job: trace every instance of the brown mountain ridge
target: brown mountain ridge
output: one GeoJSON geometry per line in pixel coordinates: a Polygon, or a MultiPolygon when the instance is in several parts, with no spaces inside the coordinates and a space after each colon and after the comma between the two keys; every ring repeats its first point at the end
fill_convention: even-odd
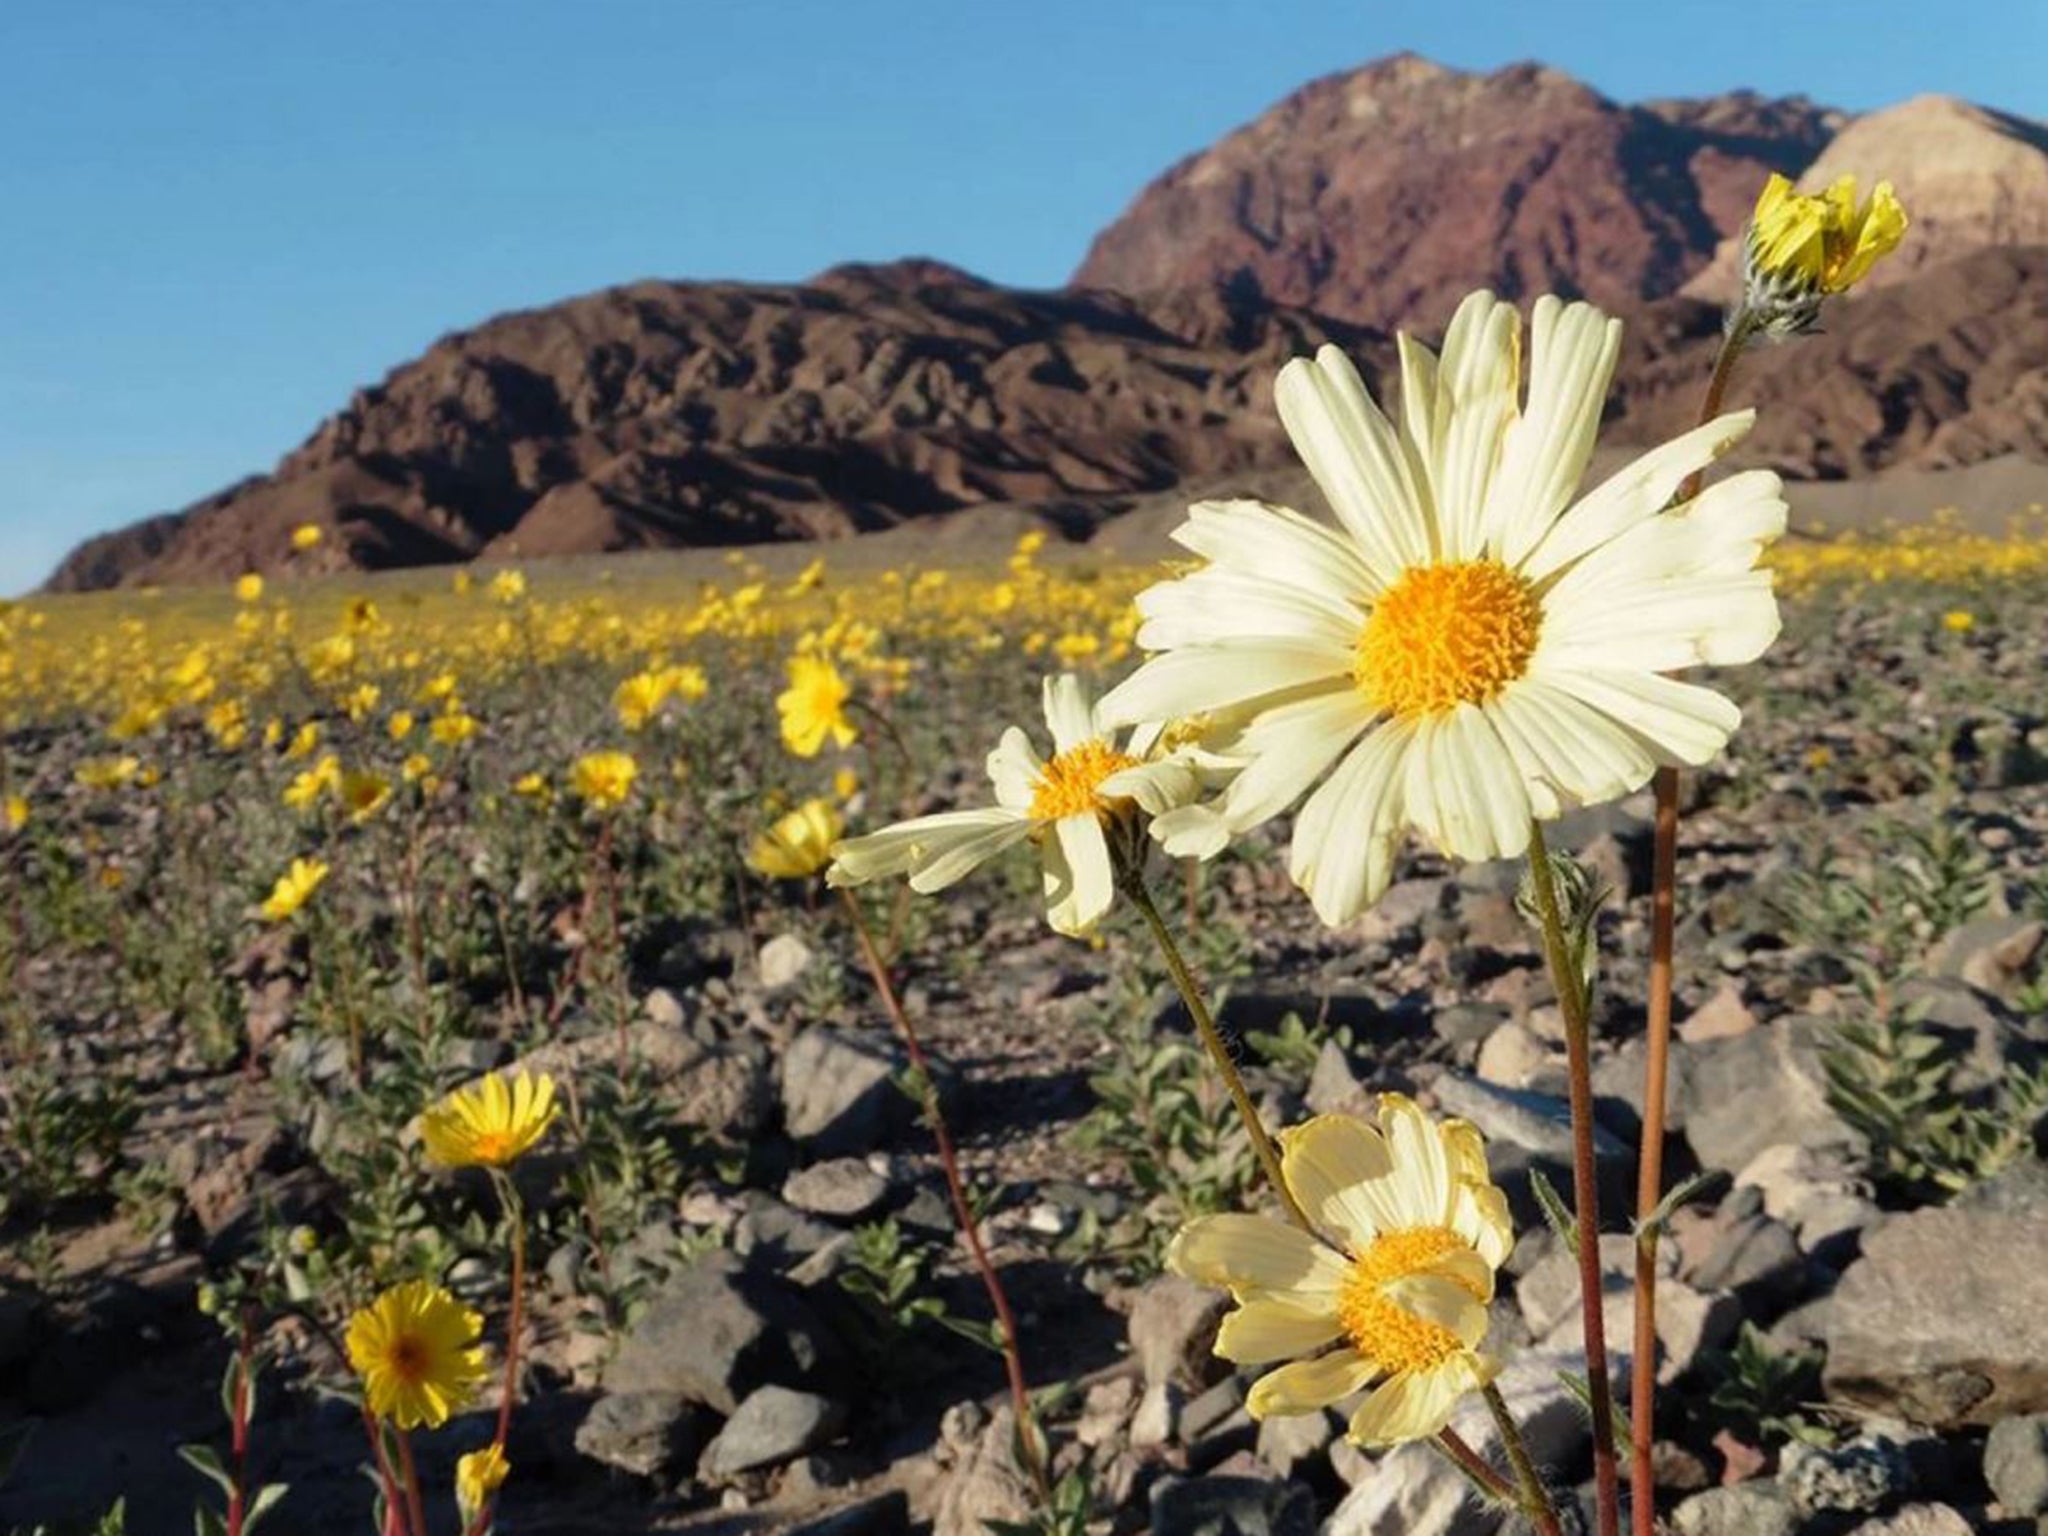
{"type": "MultiPolygon", "coordinates": [[[[330,531],[314,560],[332,569],[842,536],[995,501],[1029,503],[1080,533],[1142,495],[1287,462],[1269,391],[1278,364],[1329,339],[1382,370],[1393,323],[1431,333],[1470,287],[1588,295],[1629,318],[1629,342],[1609,415],[1615,441],[1648,440],[1688,420],[1719,312],[1678,292],[1707,269],[1767,172],[1825,162],[1842,116],[1808,102],[1744,94],[1625,107],[1536,64],[1471,75],[1403,55],[1317,82],[1161,177],[1099,238],[1067,290],[1018,291],[928,259],[836,268],[805,284],[645,281],[491,319],[443,339],[356,396],[271,472],[78,547],[50,581],[54,590],[209,580],[280,566],[301,522],[330,531]]],[[[1761,352],[1745,367],[1744,397],[1764,407],[1751,457],[1808,478],[1976,463],[2014,452],[2048,459],[2048,249],[2004,243],[2029,230],[2034,138],[1982,113],[1994,173],[1973,176],[1969,114],[1953,114],[1940,154],[1923,157],[1942,211],[1940,251],[1902,254],[1896,285],[1831,307],[1828,337],[1761,352]],[[1997,226],[1970,211],[1997,189],[1997,226]]]]}

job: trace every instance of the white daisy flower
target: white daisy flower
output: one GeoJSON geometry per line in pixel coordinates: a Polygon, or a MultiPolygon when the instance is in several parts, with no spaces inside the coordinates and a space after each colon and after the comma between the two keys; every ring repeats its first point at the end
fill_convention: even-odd
{"type": "Polygon", "coordinates": [[[1322,1115],[1281,1134],[1282,1172],[1289,1189],[1318,1235],[1266,1215],[1230,1214],[1197,1219],[1177,1234],[1166,1259],[1169,1269],[1200,1282],[1229,1288],[1238,1304],[1220,1327],[1214,1353],[1239,1365],[1278,1365],[1251,1386],[1246,1407],[1255,1419],[1315,1412],[1374,1385],[1349,1422],[1349,1438],[1370,1448],[1433,1436],[1444,1428],[1462,1395],[1491,1381],[1497,1364],[1482,1351],[1497,1271],[1514,1244],[1505,1195],[1490,1182],[1481,1135],[1462,1120],[1437,1122],[1402,1095],[1381,1098],[1377,1127],[1348,1115],[1322,1115]]]}
{"type": "Polygon", "coordinates": [[[1025,731],[1011,726],[986,761],[997,805],[920,817],[836,844],[827,882],[834,887],[863,884],[885,876],[907,874],[912,889],[927,894],[943,890],[1006,849],[1029,838],[1040,843],[1050,924],[1063,935],[1080,936],[1090,931],[1114,902],[1117,870],[1109,838],[1118,834],[1131,849],[1144,849],[1141,818],[1189,803],[1201,790],[1198,768],[1185,750],[1156,751],[1161,731],[1143,728],[1118,748],[1076,676],[1063,673],[1044,682],[1044,715],[1053,740],[1054,757],[1042,761],[1025,731]]]}
{"type": "Polygon", "coordinates": [[[1743,437],[1754,412],[1729,413],[1651,451],[1576,501],[1618,351],[1621,325],[1592,306],[1543,297],[1534,305],[1528,403],[1520,407],[1519,319],[1514,308],[1480,292],[1460,304],[1439,358],[1403,334],[1401,422],[1389,421],[1336,347],[1285,365],[1275,388],[1281,420],[1341,526],[1254,501],[1200,502],[1173,537],[1208,563],[1141,593],[1139,644],[1156,655],[1102,701],[1102,718],[1118,724],[1232,708],[1251,711],[1234,749],[1249,764],[1218,800],[1162,816],[1153,827],[1171,854],[1210,856],[1231,837],[1289,808],[1318,782],[1295,824],[1289,868],[1326,923],[1348,921],[1385,890],[1398,838],[1411,826],[1448,854],[1473,860],[1522,854],[1532,820],[1632,793],[1661,765],[1700,765],[1721,750],[1740,715],[1721,694],[1664,676],[1684,666],[1752,661],[1780,630],[1772,579],[1756,561],[1786,523],[1777,475],[1739,473],[1672,507],[1680,483],[1743,437]]]}

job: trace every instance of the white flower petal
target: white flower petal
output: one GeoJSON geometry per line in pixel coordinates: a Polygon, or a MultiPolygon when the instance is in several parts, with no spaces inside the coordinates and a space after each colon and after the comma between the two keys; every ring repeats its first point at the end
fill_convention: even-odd
{"type": "Polygon", "coordinates": [[[1488,540],[1484,519],[1489,488],[1499,461],[1504,434],[1516,416],[1520,380],[1518,312],[1489,293],[1477,292],[1462,301],[1448,329],[1438,370],[1435,409],[1435,447],[1430,473],[1442,559],[1463,560],[1481,556],[1488,540]]]}
{"type": "Polygon", "coordinates": [[[1045,678],[1043,685],[1043,705],[1045,718],[1053,739],[1055,755],[1066,753],[1101,734],[1096,722],[1096,718],[1080,679],[1070,672],[1045,678]]]}
{"type": "Polygon", "coordinates": [[[1352,655],[1343,648],[1299,641],[1269,642],[1255,641],[1178,648],[1153,657],[1103,698],[1097,711],[1105,727],[1195,715],[1349,677],[1352,655]]]}
{"type": "Polygon", "coordinates": [[[1648,452],[1621,469],[1566,511],[1520,567],[1521,575],[1540,582],[1634,526],[1664,510],[1685,478],[1731,449],[1752,427],[1755,412],[1749,409],[1724,415],[1648,452]]]}
{"type": "Polygon", "coordinates": [[[1111,858],[1102,827],[1093,813],[1063,817],[1053,825],[1054,840],[1046,844],[1045,887],[1050,925],[1058,932],[1075,938],[1091,931],[1113,904],[1115,889],[1111,858]],[[1050,855],[1056,846],[1061,856],[1056,862],[1050,855]]]}
{"type": "Polygon", "coordinates": [[[1349,531],[1382,586],[1390,584],[1406,567],[1428,561],[1432,545],[1427,513],[1417,496],[1397,433],[1371,397],[1352,361],[1337,346],[1325,344],[1312,359],[1296,358],[1282,368],[1275,389],[1276,406],[1293,445],[1343,526],[1349,531]]]}
{"type": "Polygon", "coordinates": [[[1404,799],[1406,813],[1415,827],[1443,851],[1467,860],[1518,857],[1528,845],[1532,803],[1511,755],[1481,707],[1462,703],[1452,712],[1422,720],[1416,725],[1414,745],[1404,756],[1404,799]]]}
{"type": "Polygon", "coordinates": [[[1351,1349],[1340,1349],[1314,1359],[1295,1361],[1266,1374],[1253,1384],[1247,1395],[1246,1410],[1255,1419],[1294,1416],[1320,1411],[1362,1389],[1375,1375],[1373,1364],[1351,1349]]]}
{"type": "Polygon", "coordinates": [[[1223,643],[1245,638],[1311,642],[1340,650],[1355,645],[1365,614],[1353,597],[1324,594],[1273,577],[1219,564],[1145,590],[1136,601],[1142,620],[1136,639],[1142,648],[1157,651],[1189,645],[1223,643]]]}
{"type": "Polygon", "coordinates": [[[1484,1340],[1488,1326],[1487,1307],[1458,1279],[1435,1272],[1407,1276],[1391,1281],[1382,1288],[1381,1294],[1404,1310],[1451,1332],[1468,1348],[1475,1348],[1484,1340]]]}
{"type": "Polygon", "coordinates": [[[1309,896],[1322,922],[1332,926],[1350,921],[1381,896],[1389,883],[1404,816],[1402,793],[1406,753],[1411,750],[1415,731],[1408,722],[1385,721],[1369,731],[1304,805],[1290,845],[1290,875],[1309,896]]]}
{"type": "Polygon", "coordinates": [[[1740,710],[1727,699],[1707,688],[1632,669],[1613,668],[1543,671],[1541,678],[1613,719],[1663,766],[1698,766],[1714,758],[1740,723],[1740,710]]]}
{"type": "Polygon", "coordinates": [[[1358,602],[1378,590],[1379,584],[1354,541],[1293,509],[1254,500],[1202,501],[1190,506],[1187,519],[1170,537],[1204,559],[1241,575],[1265,578],[1331,603],[1358,602]]]}
{"type": "Polygon", "coordinates": [[[1515,763],[1531,800],[1533,814],[1540,819],[1550,819],[1568,810],[1624,797],[1648,782],[1657,763],[1633,734],[1616,726],[1609,718],[1548,680],[1530,675],[1511,684],[1485,707],[1515,763]]]}
{"type": "Polygon", "coordinates": [[[1191,805],[1172,810],[1153,819],[1151,833],[1171,858],[1208,860],[1221,853],[1228,845],[1232,832],[1231,823],[1212,805],[1191,805]]]}
{"type": "Polygon", "coordinates": [[[1013,726],[1007,729],[987,758],[986,771],[993,784],[999,805],[1021,813],[1029,809],[1044,765],[1022,728],[1013,726]]]}
{"type": "MultiPolygon", "coordinates": [[[[827,882],[836,887],[862,884],[882,877],[928,870],[943,861],[955,880],[979,863],[1028,835],[1031,823],[1013,810],[1000,807],[941,813],[895,824],[868,835],[839,842],[836,846],[827,882]],[[955,869],[963,853],[969,861],[955,869]]],[[[919,888],[933,891],[938,885],[926,885],[919,888]]]]}
{"type": "Polygon", "coordinates": [[[1223,1319],[1213,1351],[1218,1357],[1239,1365],[1257,1365],[1300,1357],[1322,1347],[1337,1337],[1340,1331],[1332,1297],[1323,1296],[1310,1303],[1261,1293],[1250,1297],[1223,1319]]]}
{"type": "Polygon", "coordinates": [[[1392,1166],[1385,1180],[1376,1186],[1376,1194],[1387,1207],[1401,1213],[1400,1227],[1428,1227],[1445,1225],[1450,1217],[1453,1184],[1447,1152],[1431,1118],[1405,1095],[1386,1093],[1380,1099],[1380,1129],[1391,1153],[1392,1166]]]}
{"type": "Polygon", "coordinates": [[[1347,1280],[1351,1267],[1342,1255],[1287,1222],[1256,1214],[1232,1213],[1196,1219],[1180,1230],[1167,1252],[1166,1267],[1173,1272],[1205,1284],[1228,1287],[1234,1291],[1271,1292],[1303,1296],[1334,1294],[1347,1280]]]}
{"type": "Polygon", "coordinates": [[[1200,776],[1195,765],[1184,758],[1176,756],[1143,763],[1108,775],[1097,786],[1097,794],[1108,800],[1128,799],[1134,801],[1149,815],[1155,816],[1193,800],[1200,791],[1200,776]]]}
{"type": "Polygon", "coordinates": [[[1402,1373],[1388,1379],[1355,1411],[1348,1429],[1348,1438],[1363,1447],[1374,1448],[1434,1437],[1447,1425],[1461,1397],[1483,1385],[1489,1374],[1477,1358],[1469,1355],[1456,1355],[1431,1371],[1402,1373]]]}
{"type": "Polygon", "coordinates": [[[1506,433],[1500,467],[1489,488],[1486,518],[1490,552],[1515,567],[1548,531],[1574,495],[1591,456],[1621,341],[1622,324],[1588,303],[1565,304],[1550,294],[1536,300],[1531,319],[1530,372],[1527,407],[1506,433]]]}
{"type": "Polygon", "coordinates": [[[1235,832],[1259,825],[1293,805],[1332,761],[1370,724],[1374,711],[1348,680],[1334,689],[1275,706],[1258,716],[1243,734],[1239,744],[1249,761],[1218,801],[1218,809],[1235,832]]]}

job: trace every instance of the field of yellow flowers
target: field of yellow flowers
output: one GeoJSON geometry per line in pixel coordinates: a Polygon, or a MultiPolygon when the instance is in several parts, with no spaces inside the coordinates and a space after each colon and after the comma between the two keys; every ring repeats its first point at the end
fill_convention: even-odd
{"type": "MultiPolygon", "coordinates": [[[[1231,1208],[1255,1182],[1254,1155],[1192,1049],[1159,1029],[1169,977],[1126,944],[1050,936],[1034,916],[1038,870],[1020,854],[941,907],[881,886],[829,891],[819,876],[841,837],[974,801],[983,755],[1007,721],[1034,718],[1041,675],[1072,671],[1100,692],[1135,663],[1133,596],[1158,570],[1106,564],[1031,535],[986,568],[836,572],[829,555],[781,577],[737,555],[719,580],[687,583],[534,567],[21,602],[0,609],[0,1392],[0,1528],[179,1530],[361,1531],[373,1503],[393,1529],[624,1530],[763,1509],[785,1523],[857,1509],[861,1531],[929,1519],[950,1536],[1060,1500],[1123,1530],[1160,1471],[1305,1456],[1254,1433],[1152,1278],[1177,1221],[1231,1208]],[[1009,1308],[1045,1443],[1021,1451],[996,1309],[1009,1308]],[[1012,1295],[980,1283],[954,1218],[978,1220],[1012,1295]],[[725,1253],[769,1258],[773,1284],[720,1265],[725,1253]],[[1170,1380],[1172,1421],[1145,1426],[1151,1387],[1170,1380]],[[742,1332],[723,1358],[692,1334],[742,1332]]],[[[1789,543],[1772,552],[1788,626],[1771,665],[1726,679],[1746,715],[1742,754],[1691,781],[1685,903],[1699,914],[1679,991],[1732,1035],[1784,1014],[1835,1022],[1814,1088],[1857,1133],[1857,1197],[1899,1207],[1991,1173],[2020,1134],[1982,1124],[1965,1145],[1925,1134],[1910,1078],[1928,1069],[1896,990],[1987,912],[2048,913],[2042,664],[2048,659],[2048,541],[1935,527],[1877,538],[1789,543]]],[[[1161,880],[1263,1097],[1340,1100],[1360,1082],[1425,1092],[1446,1076],[1511,1092],[1554,1092],[1557,1056],[1535,951],[1498,882],[1404,853],[1390,903],[1337,934],[1309,925],[1271,867],[1240,850],[1161,880]]],[[[1858,1426],[1815,1406],[1800,1344],[1716,1316],[1683,1362],[1673,1452],[1846,1442],[1858,1426]]],[[[1579,829],[1618,889],[1610,968],[1637,977],[1645,963],[1638,813],[1579,829]]],[[[1997,983],[2014,1019],[2048,1021],[2048,993],[2029,954],[1997,983]]],[[[1692,1141],[1700,1167],[1749,1152],[1692,1141]]],[[[1346,1477],[1341,1456],[1300,1475],[1346,1477]]]]}

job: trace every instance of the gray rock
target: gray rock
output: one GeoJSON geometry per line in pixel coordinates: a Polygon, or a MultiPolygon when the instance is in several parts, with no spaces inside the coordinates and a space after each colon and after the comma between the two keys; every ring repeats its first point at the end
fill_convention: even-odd
{"type": "Polygon", "coordinates": [[[1371,1096],[1354,1071],[1344,1051],[1334,1040],[1325,1040],[1321,1047],[1304,1096],[1308,1108],[1315,1114],[1344,1113],[1363,1115],[1369,1112],[1371,1096]]]}
{"type": "MultiPolygon", "coordinates": [[[[1579,1278],[1577,1253],[1552,1240],[1535,1260],[1526,1266],[1515,1286],[1515,1298],[1533,1336],[1547,1333],[1579,1306],[1579,1278]]],[[[1600,1262],[1604,1276],[1629,1280],[1633,1279],[1636,1249],[1632,1236],[1611,1232],[1600,1239],[1600,1262]]],[[[1662,1244],[1658,1252],[1658,1274],[1667,1276],[1675,1272],[1677,1257],[1674,1245],[1662,1244]]]]}
{"type": "Polygon", "coordinates": [[[1945,1503],[1915,1503],[1903,1507],[1888,1516],[1863,1522],[1854,1528],[1849,1536],[1972,1536],[1972,1527],[1962,1514],[1945,1503]]]}
{"type": "MultiPolygon", "coordinates": [[[[1703,1350],[1719,1347],[1733,1336],[1742,1318],[1742,1307],[1730,1293],[1705,1294],[1677,1279],[1659,1276],[1655,1289],[1655,1332],[1662,1356],[1657,1371],[1658,1382],[1668,1385],[1689,1369],[1703,1350]]],[[[1603,1283],[1603,1321],[1609,1349],[1626,1349],[1634,1336],[1635,1292],[1632,1279],[1609,1275],[1603,1283]]],[[[1584,1354],[1584,1316],[1576,1305],[1541,1339],[1546,1349],[1584,1354]]]]}
{"type": "MultiPolygon", "coordinates": [[[[629,1057],[646,1065],[663,1084],[678,1121],[728,1139],[744,1140],[767,1126],[774,1101],[766,1058],[757,1046],[707,1046],[679,1028],[644,1018],[628,1027],[626,1045],[629,1057]]],[[[594,1066],[607,1066],[617,1061],[618,1035],[609,1028],[551,1042],[514,1062],[507,1072],[546,1072],[561,1080],[594,1066]]]]}
{"type": "Polygon", "coordinates": [[[732,1230],[733,1252],[754,1262],[757,1267],[780,1268],[823,1251],[845,1233],[841,1228],[806,1213],[760,1190],[747,1191],[742,1211],[732,1230]]]}
{"type": "Polygon", "coordinates": [[[1709,1489],[1691,1496],[1674,1508],[1671,1523],[1675,1536],[1795,1536],[1802,1521],[1790,1501],[1773,1483],[1764,1482],[1709,1489]]]}
{"type": "MultiPolygon", "coordinates": [[[[1614,1051],[1598,1056],[1593,1065],[1592,1079],[1597,1115],[1603,1124],[1631,1141],[1639,1140],[1645,1107],[1646,1044],[1639,1035],[1626,1040],[1614,1051]]],[[[1695,1055],[1681,1042],[1675,1042],[1668,1057],[1665,1114],[1667,1134],[1677,1135],[1685,1130],[1685,1104],[1695,1055]]]]}
{"type": "Polygon", "coordinates": [[[809,945],[795,934],[785,933],[771,938],[761,948],[758,959],[758,973],[762,989],[770,995],[784,991],[795,985],[812,966],[815,956],[809,945]]]}
{"type": "Polygon", "coordinates": [[[1381,1458],[1370,1472],[1355,1484],[1322,1525],[1322,1536],[1489,1536],[1499,1528],[1499,1517],[1478,1504],[1462,1474],[1443,1456],[1427,1445],[1413,1443],[1400,1446],[1381,1458]]]}
{"type": "Polygon", "coordinates": [[[730,1415],[747,1396],[763,1385],[808,1386],[826,1383],[839,1355],[836,1342],[817,1320],[800,1290],[776,1277],[746,1269],[731,1255],[716,1254],[691,1266],[665,1282],[623,1340],[603,1376],[608,1392],[671,1392],[730,1415]]]}
{"type": "Polygon", "coordinates": [[[1129,1340],[1148,1386],[1170,1381],[1197,1392],[1227,1373],[1230,1367],[1212,1354],[1219,1326],[1231,1305],[1229,1293],[1167,1273],[1147,1283],[1137,1294],[1128,1323],[1129,1340]]]}
{"type": "Polygon", "coordinates": [[[687,1014],[683,1004],[674,992],[665,987],[654,987],[642,1001],[642,1010],[649,1022],[659,1029],[675,1031],[681,1030],[687,1021],[687,1014]]]}
{"type": "Polygon", "coordinates": [[[1480,1044],[1502,1024],[1512,1018],[1512,1010],[1500,1004],[1477,1002],[1461,1002],[1438,1008],[1432,1015],[1432,1028],[1439,1038],[1455,1046],[1480,1044]]]}
{"type": "Polygon", "coordinates": [[[1476,1072],[1481,1081],[1511,1090],[1526,1087],[1551,1061],[1551,1051],[1527,1026],[1510,1021],[1500,1025],[1482,1044],[1476,1060],[1476,1072]]]}
{"type": "Polygon", "coordinates": [[[2025,983],[2039,961],[2048,930],[2039,919],[2018,915],[1988,915],[1975,918],[1948,934],[1931,956],[1931,969],[1936,976],[1956,978],[1994,996],[2009,997],[2025,983]]]}
{"type": "MultiPolygon", "coordinates": [[[[1030,1519],[1034,1509],[1033,1491],[1014,1457],[1015,1421],[1007,1407],[994,1413],[978,1434],[974,1434],[939,1486],[933,1518],[933,1536],[988,1536],[988,1522],[1021,1522],[1030,1519]]],[[[941,1432],[947,1434],[954,1410],[949,1410],[941,1432]]]]}
{"type": "MultiPolygon", "coordinates": [[[[1544,1157],[1569,1159],[1572,1147],[1572,1131],[1568,1104],[1562,1097],[1497,1087],[1454,1071],[1446,1071],[1434,1080],[1431,1091],[1443,1113],[1470,1120],[1490,1142],[1507,1142],[1544,1157]]],[[[1629,1149],[1617,1137],[1595,1126],[1596,1157],[1617,1163],[1630,1157],[1629,1149]]]]}
{"type": "Polygon", "coordinates": [[[593,1460],[639,1476],[664,1479],[680,1475],[691,1466],[697,1454],[698,1430],[694,1405],[678,1394],[659,1392],[627,1392],[600,1397],[574,1433],[576,1451],[593,1460]]]}
{"type": "Polygon", "coordinates": [[[1846,1269],[1826,1311],[1828,1355],[1825,1377],[1828,1393],[1935,1427],[1990,1424],[2010,1415],[2048,1410],[2048,1225],[2037,1210],[2027,1213],[1955,1205],[1895,1215],[1865,1235],[1862,1256],[1846,1269]]]}
{"type": "Polygon", "coordinates": [[[1282,1478],[1297,1477],[1304,1469],[1319,1463],[1342,1427],[1340,1418],[1328,1410],[1316,1413],[1271,1416],[1258,1424],[1255,1449],[1259,1460],[1282,1478]]]}
{"type": "Polygon", "coordinates": [[[2001,1505],[2014,1516],[2048,1513],[2048,1415],[2020,1415],[2000,1420],[1992,1428],[1986,1442],[1983,1463],[1984,1478],[2001,1505]]]}
{"type": "Polygon", "coordinates": [[[781,1063],[781,1088],[786,1128],[790,1136],[814,1156],[856,1155],[872,1150],[911,1118],[914,1108],[892,1079],[907,1063],[892,1037],[876,1032],[815,1025],[799,1033],[784,1052],[781,1063]]]}
{"type": "Polygon", "coordinates": [[[1836,1447],[1820,1447],[1793,1440],[1782,1453],[1778,1481],[1797,1509],[1809,1515],[1830,1511],[1873,1513],[1907,1492],[1912,1484],[1911,1465],[1903,1449],[1888,1436],[1867,1432],[1836,1447]]]}
{"type": "Polygon", "coordinates": [[[742,1472],[782,1463],[826,1444],[836,1436],[845,1422],[846,1410],[840,1403],[819,1395],[772,1384],[760,1387],[748,1394],[704,1451],[699,1470],[712,1477],[727,1478],[742,1472]]]}
{"type": "Polygon", "coordinates": [[[857,1221],[873,1213],[889,1198],[890,1182],[861,1159],[839,1157],[793,1172],[783,1185],[783,1199],[798,1210],[843,1221],[857,1221]]]}
{"type": "Polygon", "coordinates": [[[1315,1498],[1306,1487],[1285,1481],[1255,1477],[1218,1475],[1185,1479],[1166,1479],[1155,1485],[1151,1496],[1150,1529],[1154,1536],[1313,1536],[1316,1526],[1315,1498]]]}
{"type": "Polygon", "coordinates": [[[783,1527],[781,1536],[902,1536],[910,1530],[908,1494],[900,1488],[856,1501],[813,1518],[783,1527]]]}
{"type": "Polygon", "coordinates": [[[1850,1140],[1849,1130],[1827,1104],[1821,1053],[1833,1027],[1829,1020],[1796,1015],[1746,1033],[1686,1048],[1692,1059],[1683,1077],[1685,1134],[1702,1166],[1733,1171],[1744,1167],[1760,1151],[1772,1144],[1850,1140]]]}
{"type": "Polygon", "coordinates": [[[1792,1229],[1767,1215],[1758,1214],[1729,1223],[1687,1279],[1703,1290],[1733,1292],[1749,1306],[1786,1306],[1803,1296],[1809,1285],[1808,1267],[1792,1229]]]}

